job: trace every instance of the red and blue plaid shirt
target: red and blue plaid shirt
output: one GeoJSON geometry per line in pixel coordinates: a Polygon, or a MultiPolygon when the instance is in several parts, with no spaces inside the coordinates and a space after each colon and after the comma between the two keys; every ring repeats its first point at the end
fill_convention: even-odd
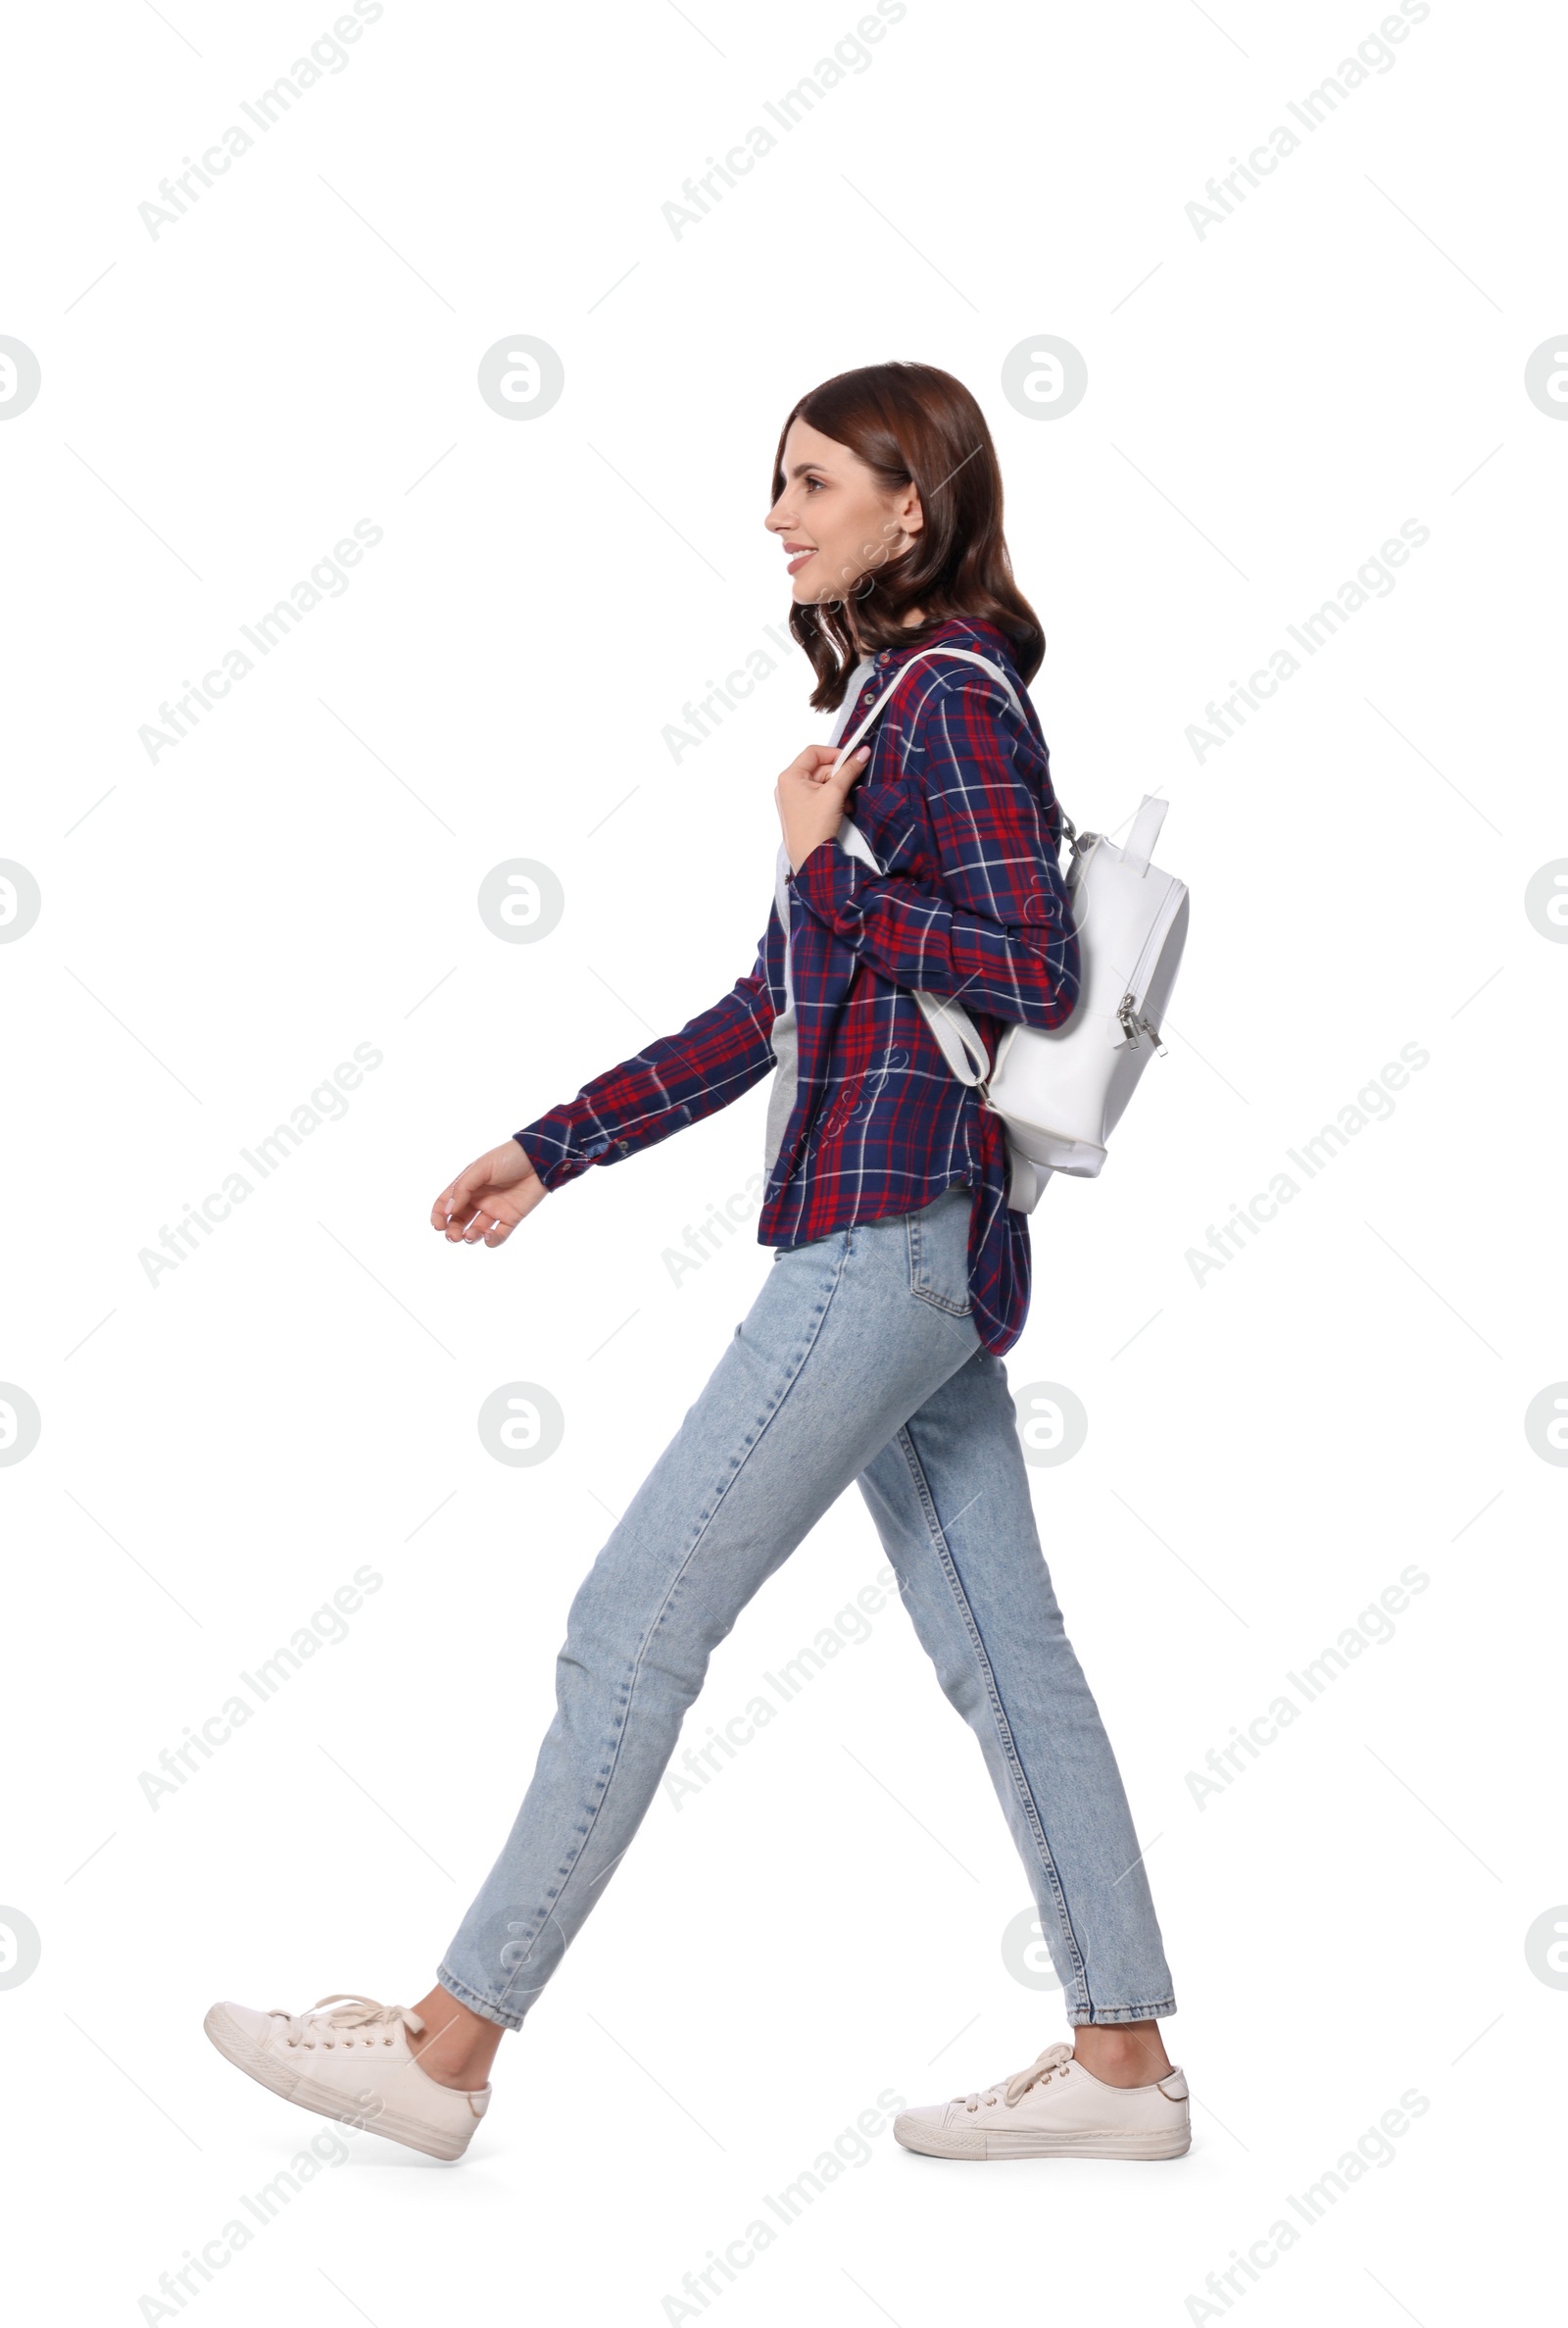
{"type": "MultiPolygon", "coordinates": [[[[1057,859],[1062,822],[1050,778],[1048,750],[1003,634],[983,621],[950,620],[920,645],[953,644],[1002,666],[1026,708],[1021,719],[996,681],[966,663],[922,662],[897,688],[871,731],[872,754],[850,808],[884,871],[877,874],[833,842],[813,849],[791,879],[789,942],[799,1044],[797,1093],[759,1218],[763,1245],[797,1246],[849,1225],[923,1207],[956,1183],[973,1189],[968,1276],[981,1342],[999,1354],[1017,1341],[1030,1302],[1028,1216],[1005,1206],[1006,1157],[1003,1123],[950,1069],[909,990],[962,1000],[992,1058],[1007,1022],[1057,1027],[1078,999],[1079,955],[1057,859]]],[[[770,1027],[785,1004],[785,933],[773,910],[752,969],[714,1006],[604,1074],[514,1135],[551,1191],[594,1163],[615,1163],[732,1102],[775,1066],[770,1027]]],[[[882,652],[850,723],[895,681],[913,647],[882,652]]]]}

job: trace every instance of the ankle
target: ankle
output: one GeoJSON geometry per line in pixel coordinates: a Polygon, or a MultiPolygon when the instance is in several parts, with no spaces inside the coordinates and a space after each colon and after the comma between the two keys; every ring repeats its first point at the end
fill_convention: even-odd
{"type": "Polygon", "coordinates": [[[422,2035],[409,2034],[410,2053],[427,2076],[436,2082],[460,2091],[477,2091],[488,2083],[491,2067],[504,2031],[500,2025],[474,2013],[439,1985],[414,2007],[425,2024],[422,2035]]]}
{"type": "Polygon", "coordinates": [[[1132,2023],[1078,2026],[1073,2032],[1075,2057],[1086,2071],[1102,2083],[1120,2087],[1150,2085],[1170,2072],[1171,2065],[1155,2020],[1132,2023]]]}

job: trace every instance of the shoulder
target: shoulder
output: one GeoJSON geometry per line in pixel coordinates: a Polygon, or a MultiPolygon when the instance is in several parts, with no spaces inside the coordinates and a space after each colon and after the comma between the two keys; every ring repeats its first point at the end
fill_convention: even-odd
{"type": "Polygon", "coordinates": [[[949,747],[983,749],[990,738],[1013,746],[1026,737],[1038,749],[1041,741],[1009,645],[1003,633],[986,623],[954,621],[917,651],[923,659],[895,658],[906,667],[896,699],[897,726],[909,751],[916,752],[939,740],[949,747]]]}

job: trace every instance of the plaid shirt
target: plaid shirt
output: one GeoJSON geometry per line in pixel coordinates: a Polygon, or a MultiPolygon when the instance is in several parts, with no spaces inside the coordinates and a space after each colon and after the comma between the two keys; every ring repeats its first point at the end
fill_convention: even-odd
{"type": "MultiPolygon", "coordinates": [[[[872,757],[849,807],[885,872],[876,875],[833,842],[813,849],[790,881],[790,952],[799,1042],[797,1098],[764,1195],[758,1235],[763,1245],[797,1246],[854,1223],[918,1209],[956,1183],[973,1188],[968,1271],[977,1331],[988,1350],[1005,1352],[1022,1331],[1031,1293],[1027,1216],[1005,1207],[1006,1149],[1002,1121],[953,1075],[909,990],[961,999],[992,1058],[1008,1021],[1052,1029],[1066,1019],[1078,996],[1078,953],[1056,858],[1062,823],[1050,779],[1048,750],[1028,699],[1021,721],[995,681],[969,664],[937,661],[916,666],[871,729],[872,757]]],[[[615,1163],[733,1101],[775,1066],[769,1030],[785,1003],[785,933],[773,909],[753,967],[719,1002],[514,1134],[549,1190],[595,1163],[615,1163]]],[[[983,621],[949,620],[922,644],[951,643],[1000,664],[1023,696],[1006,639],[983,621]]],[[[878,654],[875,680],[849,714],[852,723],[894,679],[913,648],[878,654]]]]}

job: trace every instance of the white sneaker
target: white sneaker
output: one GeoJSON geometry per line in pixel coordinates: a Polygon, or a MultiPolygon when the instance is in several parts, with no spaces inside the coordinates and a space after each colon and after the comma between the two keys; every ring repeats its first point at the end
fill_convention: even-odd
{"type": "Polygon", "coordinates": [[[491,2086],[469,2092],[443,2086],[423,2071],[410,2050],[408,2034],[421,2035],[425,2024],[414,2010],[352,1995],[325,1997],[310,2011],[292,2016],[277,2008],[266,2013],[231,2002],[217,2003],[205,2017],[205,2032],[223,2056],[262,2085],[306,2109],[380,2135],[441,2159],[460,2158],[490,2103],[491,2086]]]}
{"type": "Polygon", "coordinates": [[[969,2159],[1060,2156],[1161,2159],[1185,2155],[1191,2144],[1189,2089],[1179,2066],[1153,2084],[1125,2089],[1108,2085],[1089,2074],[1064,2043],[1048,2047],[1030,2067],[993,2086],[938,2105],[906,2109],[894,2120],[894,2138],[906,2148],[934,2156],[969,2159]]]}

